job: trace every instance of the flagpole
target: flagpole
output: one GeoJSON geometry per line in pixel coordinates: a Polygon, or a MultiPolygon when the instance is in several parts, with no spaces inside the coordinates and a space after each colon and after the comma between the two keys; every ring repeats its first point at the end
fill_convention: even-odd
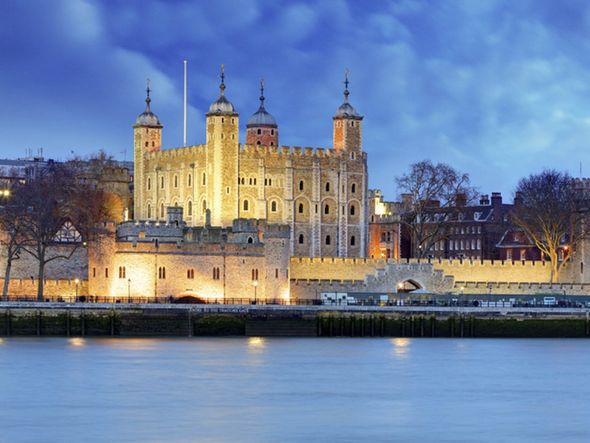
{"type": "Polygon", "coordinates": [[[187,129],[187,60],[184,60],[184,99],[183,130],[183,146],[186,146],[187,142],[187,135],[186,137],[187,129]]]}

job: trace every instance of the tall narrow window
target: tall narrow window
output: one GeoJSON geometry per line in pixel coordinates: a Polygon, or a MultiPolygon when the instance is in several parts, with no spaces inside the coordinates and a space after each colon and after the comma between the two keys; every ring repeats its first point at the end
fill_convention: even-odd
{"type": "Polygon", "coordinates": [[[325,187],[325,191],[328,192],[330,191],[330,182],[326,182],[325,187]]]}
{"type": "Polygon", "coordinates": [[[350,246],[355,246],[356,240],[355,236],[354,235],[350,237],[350,246]]]}
{"type": "Polygon", "coordinates": [[[330,210],[329,206],[327,203],[324,208],[324,214],[327,215],[329,214],[330,210]]]}
{"type": "Polygon", "coordinates": [[[151,218],[151,206],[149,203],[147,206],[147,218],[151,218]]]}
{"type": "Polygon", "coordinates": [[[192,174],[189,173],[187,177],[187,183],[189,187],[192,186],[192,174]]]}
{"type": "Polygon", "coordinates": [[[275,201],[271,201],[271,212],[277,212],[277,202],[275,201]]]}
{"type": "Polygon", "coordinates": [[[203,173],[202,176],[202,184],[203,186],[206,185],[206,173],[203,173]]]}
{"type": "Polygon", "coordinates": [[[353,193],[353,195],[356,191],[356,184],[354,183],[352,183],[351,188],[351,193],[353,193]]]}
{"type": "Polygon", "coordinates": [[[300,233],[302,234],[299,234],[299,240],[298,238],[299,244],[303,244],[304,242],[304,234],[300,233]]]}
{"type": "Polygon", "coordinates": [[[151,190],[151,179],[149,176],[147,179],[147,189],[148,191],[151,190]]]}
{"type": "Polygon", "coordinates": [[[190,200],[187,205],[188,215],[188,216],[192,216],[192,203],[190,200]]]}
{"type": "Polygon", "coordinates": [[[202,205],[202,211],[204,214],[207,208],[207,205],[206,200],[203,200],[202,205]]]}
{"type": "Polygon", "coordinates": [[[325,239],[325,243],[326,245],[330,245],[331,243],[331,236],[329,235],[327,235],[325,239]]]}
{"type": "Polygon", "coordinates": [[[243,203],[243,211],[249,211],[249,202],[248,200],[244,200],[243,203]]]}
{"type": "Polygon", "coordinates": [[[351,205],[350,208],[350,215],[353,216],[355,215],[355,205],[351,205]]]}
{"type": "Polygon", "coordinates": [[[160,218],[164,218],[164,205],[162,202],[160,209],[160,218]]]}
{"type": "Polygon", "coordinates": [[[299,185],[299,190],[302,191],[304,190],[304,181],[302,180],[300,180],[299,185]]]}
{"type": "Polygon", "coordinates": [[[163,175],[161,178],[161,189],[164,189],[164,185],[165,183],[163,175]]]}
{"type": "Polygon", "coordinates": [[[304,211],[304,207],[303,203],[300,203],[298,209],[298,211],[301,215],[304,211]]]}
{"type": "Polygon", "coordinates": [[[178,176],[176,175],[174,175],[174,187],[177,188],[178,186],[178,176]]]}
{"type": "Polygon", "coordinates": [[[109,276],[109,269],[107,268],[105,268],[105,278],[108,278],[109,276]]]}

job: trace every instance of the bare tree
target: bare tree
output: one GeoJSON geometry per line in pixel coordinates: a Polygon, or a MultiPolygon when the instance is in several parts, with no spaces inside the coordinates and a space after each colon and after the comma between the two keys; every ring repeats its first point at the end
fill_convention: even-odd
{"type": "Polygon", "coordinates": [[[104,193],[92,186],[78,180],[78,171],[70,165],[52,164],[19,188],[19,193],[15,197],[25,209],[25,215],[21,220],[23,236],[26,240],[22,248],[38,261],[38,288],[37,295],[38,301],[43,301],[45,269],[49,262],[59,259],[70,259],[80,247],[82,247],[90,240],[104,232],[102,224],[106,218],[106,211],[104,201],[104,193]],[[65,252],[57,247],[59,234],[68,221],[81,236],[71,239],[65,252]]]}
{"type": "Polygon", "coordinates": [[[0,207],[0,244],[4,245],[4,250],[6,262],[4,276],[4,281],[2,293],[2,300],[7,302],[11,272],[13,261],[19,258],[19,254],[24,243],[22,224],[22,219],[24,215],[22,206],[13,200],[13,189],[11,187],[3,190],[4,194],[2,204],[0,207]]]}
{"type": "Polygon", "coordinates": [[[476,190],[471,186],[468,174],[462,173],[443,163],[433,164],[429,159],[412,165],[409,173],[396,177],[396,183],[399,190],[403,194],[402,205],[404,212],[401,216],[401,222],[409,234],[411,241],[413,255],[419,258],[424,258],[435,243],[446,238],[447,234],[447,228],[458,206],[467,204],[475,198],[476,190]]]}
{"type": "Polygon", "coordinates": [[[527,233],[544,256],[549,258],[551,265],[551,282],[557,281],[561,272],[581,241],[587,236],[588,232],[585,221],[587,214],[586,205],[587,197],[584,190],[576,188],[575,182],[569,174],[553,170],[545,170],[538,174],[534,174],[520,180],[516,189],[518,203],[512,216],[513,221],[527,233]]]}

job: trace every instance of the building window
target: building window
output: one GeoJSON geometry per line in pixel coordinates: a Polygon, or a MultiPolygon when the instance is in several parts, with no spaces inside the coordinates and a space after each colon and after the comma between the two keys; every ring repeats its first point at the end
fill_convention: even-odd
{"type": "Polygon", "coordinates": [[[298,210],[299,213],[302,214],[303,214],[304,210],[304,206],[303,203],[299,203],[298,210]]]}
{"type": "Polygon", "coordinates": [[[205,213],[207,208],[206,200],[203,200],[202,205],[202,212],[205,213]]]}
{"type": "Polygon", "coordinates": [[[220,278],[220,268],[218,267],[214,267],[213,270],[213,280],[219,280],[220,278]]]}
{"type": "Polygon", "coordinates": [[[96,267],[93,267],[92,270],[93,278],[96,278],[96,267]]]}
{"type": "Polygon", "coordinates": [[[161,279],[166,279],[166,268],[164,267],[159,267],[158,272],[158,278],[161,279]]]}
{"type": "Polygon", "coordinates": [[[149,203],[147,206],[147,218],[151,218],[151,206],[149,203]]]}
{"type": "Polygon", "coordinates": [[[324,214],[327,215],[328,215],[330,211],[329,206],[327,203],[324,208],[324,214]]]}
{"type": "Polygon", "coordinates": [[[189,187],[192,186],[192,174],[189,173],[187,177],[187,183],[189,187]]]}
{"type": "Polygon", "coordinates": [[[247,199],[243,201],[243,211],[249,211],[249,202],[247,199]]]}
{"type": "Polygon", "coordinates": [[[202,176],[202,185],[205,186],[206,184],[206,173],[203,173],[202,176]]]}
{"type": "Polygon", "coordinates": [[[189,201],[187,205],[188,212],[188,216],[192,216],[192,201],[189,201]]]}
{"type": "Polygon", "coordinates": [[[273,135],[275,135],[274,129],[271,129],[271,135],[275,136],[273,135]]]}
{"type": "Polygon", "coordinates": [[[253,242],[253,238],[249,236],[247,240],[248,245],[249,244],[252,244],[253,242]]]}
{"type": "Polygon", "coordinates": [[[257,135],[261,135],[261,129],[257,129],[257,135]]]}
{"type": "Polygon", "coordinates": [[[526,249],[521,249],[520,252],[520,260],[522,261],[526,260],[526,249]]]}
{"type": "Polygon", "coordinates": [[[351,205],[350,208],[350,215],[353,216],[355,215],[355,205],[351,205]]]}
{"type": "Polygon", "coordinates": [[[507,249],[506,254],[506,259],[508,260],[512,260],[512,251],[511,249],[507,249]]]}
{"type": "Polygon", "coordinates": [[[302,232],[300,235],[299,233],[299,237],[298,240],[299,244],[304,244],[304,235],[302,232]]]}
{"type": "Polygon", "coordinates": [[[299,190],[302,191],[304,190],[304,181],[302,180],[300,180],[299,185],[299,190]]]}
{"type": "Polygon", "coordinates": [[[119,267],[118,270],[120,279],[124,279],[126,276],[126,268],[124,267],[119,267]]]}
{"type": "Polygon", "coordinates": [[[257,281],[258,279],[258,269],[252,269],[252,279],[253,281],[257,281]]]}
{"type": "Polygon", "coordinates": [[[187,272],[187,279],[194,279],[194,269],[188,269],[187,272]]]}
{"type": "Polygon", "coordinates": [[[275,201],[271,201],[271,212],[277,212],[277,202],[275,201]]]}
{"type": "Polygon", "coordinates": [[[109,276],[109,269],[107,268],[105,268],[105,278],[108,278],[109,276]]]}
{"type": "Polygon", "coordinates": [[[176,175],[174,175],[174,187],[177,188],[178,188],[178,176],[176,175]]]}
{"type": "Polygon", "coordinates": [[[147,189],[148,191],[151,190],[151,178],[148,177],[147,180],[147,189]]]}
{"type": "Polygon", "coordinates": [[[162,202],[160,209],[160,218],[164,218],[164,205],[162,202]]]}
{"type": "Polygon", "coordinates": [[[165,181],[163,175],[161,178],[161,189],[165,189],[164,188],[165,181]]]}
{"type": "Polygon", "coordinates": [[[350,246],[355,246],[356,242],[356,239],[354,235],[350,237],[350,246]]]}
{"type": "Polygon", "coordinates": [[[148,147],[149,146],[149,142],[147,140],[145,143],[145,147],[148,147]]]}
{"type": "Polygon", "coordinates": [[[329,235],[328,234],[325,238],[325,243],[326,245],[330,245],[331,243],[331,236],[329,235]]]}
{"type": "Polygon", "coordinates": [[[326,182],[325,186],[325,190],[326,192],[330,192],[330,182],[326,182]]]}
{"type": "Polygon", "coordinates": [[[356,184],[354,183],[352,183],[351,188],[351,192],[353,195],[356,191],[356,184]]]}
{"type": "Polygon", "coordinates": [[[477,239],[477,250],[481,250],[481,239],[477,239]]]}

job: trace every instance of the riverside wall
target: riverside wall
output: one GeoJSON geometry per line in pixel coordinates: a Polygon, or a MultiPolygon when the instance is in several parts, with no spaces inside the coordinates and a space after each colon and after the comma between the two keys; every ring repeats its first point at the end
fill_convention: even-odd
{"type": "MultiPolygon", "coordinates": [[[[32,336],[105,337],[150,337],[245,336],[268,337],[274,336],[359,337],[565,337],[590,338],[590,313],[588,309],[572,308],[505,308],[499,309],[424,307],[379,307],[257,306],[241,305],[237,306],[211,305],[200,306],[182,305],[169,306],[155,305],[70,305],[29,303],[17,305],[2,303],[0,307],[0,337],[32,336]]],[[[84,345],[78,341],[74,345],[84,345]]]]}

